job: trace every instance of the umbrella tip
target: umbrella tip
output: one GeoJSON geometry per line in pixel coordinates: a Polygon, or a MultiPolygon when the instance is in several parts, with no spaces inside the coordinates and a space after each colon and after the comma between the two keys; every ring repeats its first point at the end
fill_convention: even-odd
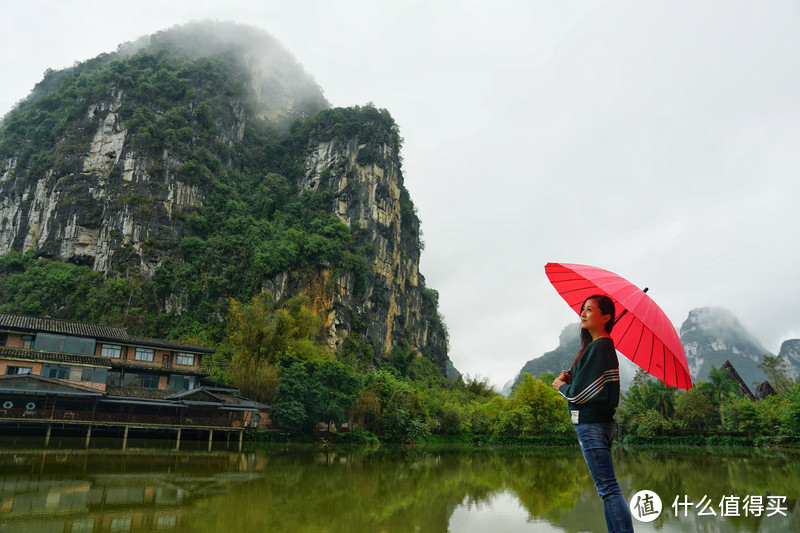
{"type": "Polygon", "coordinates": [[[643,290],[644,293],[647,293],[649,289],[648,287],[645,287],[643,290]]]}

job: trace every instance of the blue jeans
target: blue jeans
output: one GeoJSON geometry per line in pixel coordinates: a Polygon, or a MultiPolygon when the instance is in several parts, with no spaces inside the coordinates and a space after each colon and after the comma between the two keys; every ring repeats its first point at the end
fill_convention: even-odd
{"type": "Polygon", "coordinates": [[[606,523],[609,532],[618,533],[633,532],[632,520],[629,507],[619,487],[615,474],[611,454],[611,445],[614,423],[587,423],[575,424],[576,431],[583,455],[594,482],[598,495],[602,498],[606,523]]]}

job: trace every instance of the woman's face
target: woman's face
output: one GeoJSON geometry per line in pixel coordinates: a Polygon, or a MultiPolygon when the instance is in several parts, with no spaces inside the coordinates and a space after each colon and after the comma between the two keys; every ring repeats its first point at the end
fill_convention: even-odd
{"type": "Polygon", "coordinates": [[[581,312],[581,327],[591,332],[605,333],[605,324],[610,320],[611,316],[610,314],[603,315],[602,312],[594,299],[590,299],[585,302],[581,312]]]}

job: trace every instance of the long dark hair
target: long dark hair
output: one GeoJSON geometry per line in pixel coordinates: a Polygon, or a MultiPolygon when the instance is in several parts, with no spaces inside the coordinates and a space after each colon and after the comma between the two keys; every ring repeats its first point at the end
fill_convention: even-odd
{"type": "MultiPolygon", "coordinates": [[[[602,315],[611,315],[610,320],[605,323],[605,327],[606,333],[611,333],[615,320],[615,305],[612,299],[605,295],[596,294],[586,298],[581,307],[581,312],[588,300],[595,300],[602,315]]],[[[576,356],[570,369],[571,373],[581,356],[585,351],[592,339],[591,333],[587,330],[581,327],[580,331],[581,347],[576,356]]]]}

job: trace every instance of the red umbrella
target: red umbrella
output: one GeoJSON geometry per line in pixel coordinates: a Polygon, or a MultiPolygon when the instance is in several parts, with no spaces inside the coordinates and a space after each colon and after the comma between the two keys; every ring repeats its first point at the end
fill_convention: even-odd
{"type": "Polygon", "coordinates": [[[605,294],[615,302],[617,317],[611,335],[617,350],[647,372],[672,386],[682,389],[688,389],[692,387],[687,361],[682,344],[674,327],[660,307],[642,290],[616,274],[593,266],[557,263],[549,263],[544,267],[547,277],[565,301],[579,314],[586,298],[594,294],[605,294]]]}

